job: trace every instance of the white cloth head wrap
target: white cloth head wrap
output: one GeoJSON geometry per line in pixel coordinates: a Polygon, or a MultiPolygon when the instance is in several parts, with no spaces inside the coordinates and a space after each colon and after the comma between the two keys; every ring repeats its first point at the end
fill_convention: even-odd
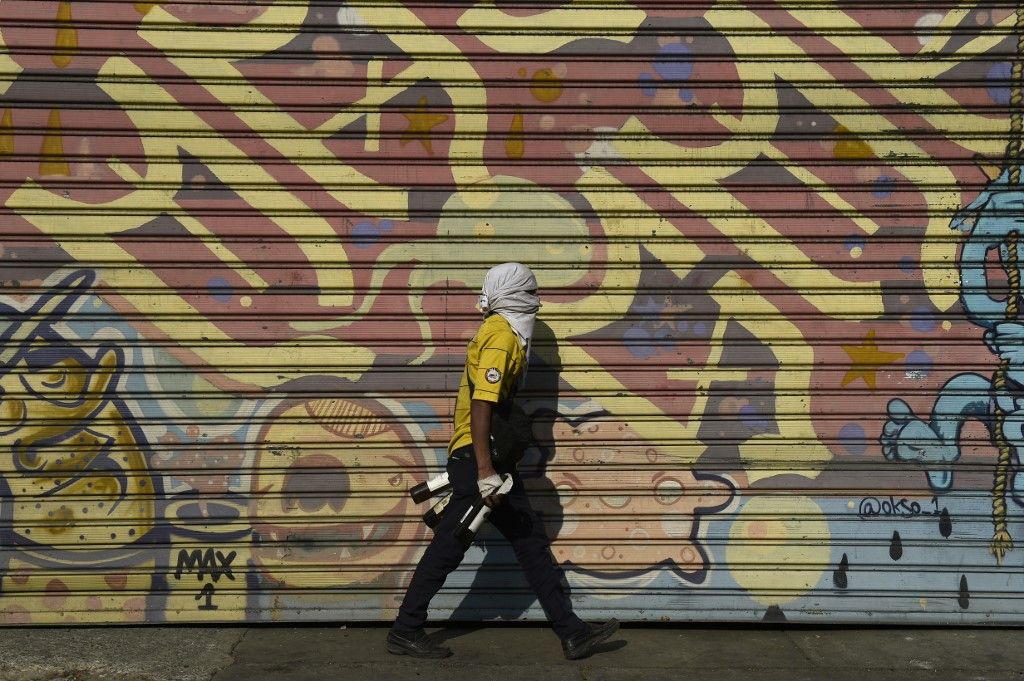
{"type": "MultiPolygon", "coordinates": [[[[535,319],[541,305],[539,297],[530,292],[538,288],[536,279],[529,267],[514,261],[492,267],[485,275],[479,302],[479,306],[486,316],[494,312],[506,319],[524,347],[528,361],[535,319]]],[[[521,383],[525,381],[526,367],[524,366],[521,383]]]]}

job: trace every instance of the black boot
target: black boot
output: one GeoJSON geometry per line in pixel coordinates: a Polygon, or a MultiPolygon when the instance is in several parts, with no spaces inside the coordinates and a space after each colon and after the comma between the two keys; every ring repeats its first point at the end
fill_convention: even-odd
{"type": "Polygon", "coordinates": [[[588,625],[588,631],[569,638],[562,641],[563,651],[566,659],[572,660],[581,659],[589,656],[597,645],[611,637],[619,629],[619,622],[614,618],[601,624],[593,625],[588,625]]]}
{"type": "Polygon", "coordinates": [[[452,655],[452,651],[447,647],[438,645],[431,640],[422,629],[412,632],[401,632],[391,629],[387,635],[386,648],[388,652],[397,655],[407,655],[419,658],[445,658],[452,655]]]}

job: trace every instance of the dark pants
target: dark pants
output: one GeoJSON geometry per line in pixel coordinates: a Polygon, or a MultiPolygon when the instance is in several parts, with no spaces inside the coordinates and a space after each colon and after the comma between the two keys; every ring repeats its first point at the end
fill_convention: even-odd
{"type": "MultiPolygon", "coordinates": [[[[550,552],[549,543],[542,522],[530,504],[518,474],[514,473],[514,485],[509,495],[490,512],[489,519],[510,543],[530,585],[557,634],[562,640],[587,630],[586,625],[575,614],[563,586],[563,574],[550,552]]],[[[447,464],[447,471],[453,488],[452,497],[435,531],[433,539],[420,560],[407,591],[394,626],[397,631],[409,632],[421,628],[426,621],[428,605],[453,570],[459,566],[466,551],[453,532],[459,521],[478,496],[476,460],[471,445],[454,451],[447,464]]]]}

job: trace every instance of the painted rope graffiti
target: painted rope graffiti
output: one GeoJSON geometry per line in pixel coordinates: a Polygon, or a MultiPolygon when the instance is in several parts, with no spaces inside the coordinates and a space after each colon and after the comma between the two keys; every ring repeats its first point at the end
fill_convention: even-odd
{"type": "MultiPolygon", "coordinates": [[[[0,196],[0,316],[0,438],[4,444],[0,623],[388,618],[428,534],[405,491],[442,465],[461,354],[476,325],[475,290],[488,266],[514,257],[538,271],[544,303],[523,408],[533,419],[536,442],[524,467],[581,610],[639,619],[831,618],[837,620],[1020,621],[1021,572],[1010,558],[1021,441],[1017,241],[1024,203],[1005,150],[1020,101],[1017,11],[1010,3],[910,4],[894,12],[843,2],[553,3],[531,7],[494,3],[134,3],[111,0],[5,0],[0,6],[0,196]]],[[[437,615],[539,618],[507,548],[487,539],[438,600],[437,615]]]]}

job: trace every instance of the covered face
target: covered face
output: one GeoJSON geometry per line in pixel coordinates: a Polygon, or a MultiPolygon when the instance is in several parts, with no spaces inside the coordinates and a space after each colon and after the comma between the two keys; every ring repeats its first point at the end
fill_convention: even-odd
{"type": "Polygon", "coordinates": [[[541,305],[536,293],[538,286],[535,276],[529,267],[520,263],[508,262],[491,268],[485,275],[479,302],[480,308],[486,314],[497,313],[507,320],[524,346],[528,346],[532,336],[535,317],[541,305]]]}

